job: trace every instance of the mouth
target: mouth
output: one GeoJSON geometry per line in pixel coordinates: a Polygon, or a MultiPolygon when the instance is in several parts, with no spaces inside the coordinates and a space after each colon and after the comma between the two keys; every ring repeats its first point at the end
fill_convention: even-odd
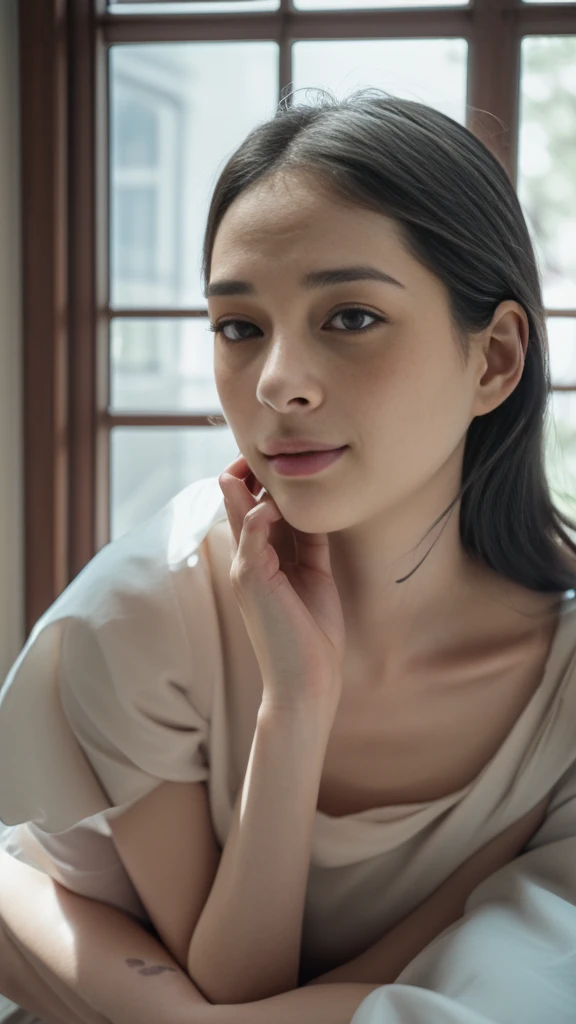
{"type": "Polygon", "coordinates": [[[290,452],[291,451],[278,452],[273,455],[270,455],[263,453],[268,460],[280,457],[284,457],[308,455],[323,453],[327,452],[340,451],[349,446],[347,445],[331,448],[327,447],[308,449],[290,452]]]}
{"type": "Polygon", "coordinates": [[[349,446],[347,445],[334,449],[316,450],[298,453],[282,454],[274,456],[267,456],[268,461],[276,472],[285,476],[306,476],[314,474],[326,469],[340,459],[349,446]]]}

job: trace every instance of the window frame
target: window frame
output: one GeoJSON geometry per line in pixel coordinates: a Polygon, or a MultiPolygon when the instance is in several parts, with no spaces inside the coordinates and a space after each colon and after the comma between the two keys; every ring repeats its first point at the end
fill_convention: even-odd
{"type": "MultiPolygon", "coordinates": [[[[272,40],[279,44],[279,95],[291,88],[291,43],[301,39],[408,38],[462,37],[468,41],[467,125],[499,158],[516,188],[517,178],[521,46],[524,36],[576,34],[576,3],[525,3],[520,0],[477,0],[468,6],[347,11],[300,11],[284,0],[276,12],[220,14],[108,14],[105,0],[27,0],[19,5],[19,31],[22,211],[25,566],[25,634],[110,537],[110,433],[115,426],[206,426],[219,410],[201,415],[109,413],[109,329],[111,317],[206,317],[206,308],[111,310],[108,291],[108,48],[122,42],[272,40]],[[502,131],[494,134],[494,117],[504,125],[502,131]]],[[[576,310],[546,310],[548,316],[576,317],[576,310]]],[[[554,391],[576,390],[576,386],[555,386],[554,391]]]]}

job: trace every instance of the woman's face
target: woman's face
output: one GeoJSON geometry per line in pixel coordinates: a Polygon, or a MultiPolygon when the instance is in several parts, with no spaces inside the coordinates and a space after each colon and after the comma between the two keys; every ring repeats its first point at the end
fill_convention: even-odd
{"type": "Polygon", "coordinates": [[[474,349],[466,368],[452,333],[446,292],[441,282],[405,251],[392,219],[329,195],[308,174],[280,173],[239,195],[225,214],[215,237],[209,283],[244,282],[208,292],[209,317],[216,326],[232,320],[215,335],[214,369],[217,389],[225,416],[241,451],[256,476],[273,497],[285,518],[295,527],[309,532],[340,530],[374,516],[398,513],[404,504],[425,493],[427,485],[451,459],[460,460],[444,508],[458,490],[460,462],[467,428],[476,414],[489,411],[476,396],[477,384],[487,363],[474,349]],[[312,476],[291,477],[278,474],[261,450],[273,439],[283,435],[309,437],[336,447],[349,445],[343,456],[328,468],[312,476]],[[345,267],[371,268],[370,276],[359,273],[337,283],[305,282],[306,276],[345,267]],[[378,279],[376,274],[391,276],[398,284],[378,279]]]}

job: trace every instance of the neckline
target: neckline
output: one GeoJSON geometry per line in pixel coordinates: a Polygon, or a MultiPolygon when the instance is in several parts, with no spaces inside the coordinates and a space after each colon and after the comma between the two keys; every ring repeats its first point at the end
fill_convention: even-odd
{"type": "Polygon", "coordinates": [[[542,695],[546,693],[551,676],[551,672],[563,633],[564,623],[568,621],[566,613],[571,610],[576,611],[576,590],[570,589],[564,593],[558,611],[557,621],[540,682],[500,746],[474,779],[463,787],[444,796],[428,801],[376,806],[362,811],[345,815],[335,816],[316,809],[316,817],[324,823],[348,823],[356,821],[368,822],[373,818],[381,820],[388,814],[391,820],[409,816],[420,811],[437,808],[443,805],[449,806],[475,788],[498,760],[503,756],[537,703],[542,700],[542,695]]]}

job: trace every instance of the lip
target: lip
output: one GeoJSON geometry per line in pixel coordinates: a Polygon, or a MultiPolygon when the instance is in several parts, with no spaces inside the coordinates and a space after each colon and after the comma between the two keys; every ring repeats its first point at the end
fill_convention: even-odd
{"type": "Polygon", "coordinates": [[[262,449],[262,453],[269,457],[286,454],[297,454],[312,451],[332,451],[345,446],[336,446],[331,443],[324,443],[305,438],[280,438],[273,440],[267,445],[267,450],[262,449]]]}
{"type": "Polygon", "coordinates": [[[348,448],[348,445],[335,449],[313,451],[302,454],[285,454],[269,457],[269,461],[274,470],[282,476],[309,476],[327,468],[338,460],[348,448]]]}

